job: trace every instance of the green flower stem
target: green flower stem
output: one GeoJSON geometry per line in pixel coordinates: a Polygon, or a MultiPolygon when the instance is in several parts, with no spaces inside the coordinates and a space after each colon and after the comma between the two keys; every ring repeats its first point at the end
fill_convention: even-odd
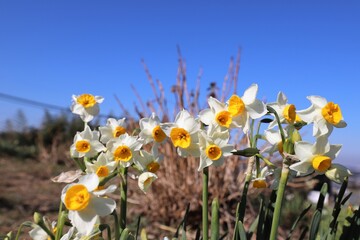
{"type": "Polygon", "coordinates": [[[125,166],[125,168],[120,168],[120,174],[122,179],[120,189],[120,198],[121,196],[120,203],[120,232],[122,232],[126,227],[127,208],[127,174],[128,170],[125,166]]]}
{"type": "Polygon", "coordinates": [[[237,221],[243,221],[245,214],[246,206],[246,202],[247,194],[250,183],[252,179],[252,172],[255,162],[255,157],[253,156],[251,157],[249,157],[248,163],[245,175],[246,175],[245,180],[244,186],[241,199],[241,202],[238,213],[238,217],[237,221]]]}
{"type": "Polygon", "coordinates": [[[281,212],[282,207],[282,203],[287,182],[289,174],[289,167],[287,164],[283,164],[283,166],[280,179],[278,188],[277,193],[274,211],[270,236],[270,240],[276,240],[277,238],[277,231],[278,229],[281,212]]]}
{"type": "Polygon", "coordinates": [[[64,218],[63,220],[65,212],[63,210],[63,205],[62,201],[60,201],[58,214],[57,225],[57,229],[56,233],[55,240],[59,240],[61,238],[64,224],[65,220],[64,218]]]}
{"type": "Polygon", "coordinates": [[[203,168],[203,179],[202,198],[203,203],[202,208],[202,217],[203,235],[203,240],[208,240],[208,185],[209,171],[208,167],[204,167],[206,168],[203,168]]]}
{"type": "Polygon", "coordinates": [[[114,210],[111,214],[114,218],[115,228],[114,232],[115,236],[115,239],[119,239],[120,237],[120,226],[116,210],[114,210]]]}

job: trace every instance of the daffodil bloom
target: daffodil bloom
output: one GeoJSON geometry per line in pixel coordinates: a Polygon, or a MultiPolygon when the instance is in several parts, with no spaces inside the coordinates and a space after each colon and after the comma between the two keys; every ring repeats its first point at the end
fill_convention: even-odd
{"type": "MultiPolygon", "coordinates": [[[[279,92],[277,97],[277,101],[276,102],[267,104],[269,106],[273,108],[276,112],[279,117],[280,123],[282,123],[293,124],[301,121],[301,120],[300,116],[296,113],[296,108],[294,104],[288,104],[288,100],[285,94],[281,92],[279,92]]],[[[268,128],[270,129],[278,125],[277,119],[273,119],[275,120],[270,123],[268,128]]]]}
{"type": "Polygon", "coordinates": [[[97,160],[92,163],[87,161],[85,162],[86,166],[86,172],[89,173],[95,173],[100,179],[104,178],[108,176],[113,172],[117,165],[118,164],[114,161],[110,160],[106,154],[104,153],[100,153],[100,154],[97,159],[97,160]]]}
{"type": "Polygon", "coordinates": [[[160,143],[164,141],[166,139],[166,135],[162,129],[160,125],[160,120],[158,116],[154,113],[153,112],[150,118],[144,118],[140,119],[139,123],[141,131],[140,130],[139,137],[144,140],[144,144],[155,141],[156,143],[160,143]]]}
{"type": "Polygon", "coordinates": [[[141,190],[145,193],[147,192],[149,188],[153,181],[154,181],[158,178],[157,175],[151,172],[145,172],[141,174],[138,179],[138,185],[141,190]]]}
{"type": "Polygon", "coordinates": [[[266,166],[262,168],[259,175],[257,177],[256,171],[257,170],[253,171],[253,176],[251,181],[254,188],[266,188],[270,185],[269,184],[266,178],[266,177],[273,174],[274,173],[274,169],[266,166]]]}
{"type": "Polygon", "coordinates": [[[134,136],[130,136],[126,133],[121,135],[116,139],[110,140],[107,144],[107,150],[108,148],[107,156],[111,159],[118,163],[119,163],[124,167],[128,167],[133,163],[134,159],[137,155],[136,152],[138,152],[142,146],[142,144],[138,139],[138,138],[134,136]]]}
{"type": "Polygon", "coordinates": [[[174,146],[177,147],[178,154],[183,157],[190,155],[197,157],[200,155],[198,141],[198,132],[200,128],[199,122],[185,110],[181,110],[177,115],[174,123],[168,123],[160,124],[165,133],[170,139],[174,146]]]}
{"type": "Polygon", "coordinates": [[[108,118],[107,121],[106,126],[100,126],[99,129],[101,136],[100,141],[104,143],[105,144],[110,140],[116,138],[125,133],[126,133],[126,125],[125,118],[124,118],[117,120],[113,118],[108,118]]]}
{"type": "MultiPolygon", "coordinates": [[[[264,153],[268,153],[271,155],[275,154],[273,153],[278,151],[282,156],[283,152],[283,145],[281,135],[279,130],[269,129],[268,129],[264,131],[264,138],[271,144],[270,147],[267,147],[261,151],[264,153]]],[[[284,133],[286,134],[285,130],[284,133]]]]}
{"type": "Polygon", "coordinates": [[[200,162],[198,170],[199,171],[211,165],[218,166],[222,165],[224,163],[225,157],[231,156],[234,149],[234,145],[228,144],[230,136],[229,131],[225,130],[222,131],[218,130],[220,128],[210,128],[207,133],[203,130],[199,131],[199,136],[200,158],[200,162]]]}
{"type": "Polygon", "coordinates": [[[342,177],[350,175],[350,171],[343,171],[344,167],[338,167],[342,165],[337,164],[333,164],[333,160],[337,157],[341,149],[341,145],[330,145],[326,136],[319,136],[316,141],[314,145],[307,142],[302,141],[296,142],[294,148],[296,156],[300,161],[291,165],[289,168],[297,172],[301,175],[305,174],[309,174],[315,171],[316,173],[321,174],[325,174],[332,180],[339,182],[343,181],[342,177]],[[331,177],[332,175],[337,176],[337,179],[331,177]]]}
{"type": "Polygon", "coordinates": [[[160,166],[160,162],[163,160],[163,156],[158,154],[157,148],[155,144],[155,147],[152,148],[152,152],[150,153],[146,151],[142,150],[140,150],[139,155],[138,159],[137,157],[135,163],[139,170],[143,172],[150,172],[155,173],[159,170],[160,166]]]}
{"type": "Polygon", "coordinates": [[[104,99],[103,97],[91,95],[92,94],[83,94],[81,95],[73,95],[72,97],[73,103],[72,101],[71,111],[75,114],[80,115],[81,119],[85,122],[90,122],[93,118],[99,114],[99,103],[102,103],[104,99]]]}
{"type": "MultiPolygon", "coordinates": [[[[109,198],[104,197],[100,197],[103,193],[107,193],[110,191],[104,190],[102,192],[98,191],[95,195],[94,192],[97,188],[99,184],[99,177],[95,174],[89,174],[80,178],[78,182],[68,185],[63,188],[61,197],[62,201],[67,209],[69,210],[68,217],[70,219],[71,223],[77,230],[81,234],[86,236],[90,234],[94,228],[95,224],[99,222],[99,217],[105,216],[111,214],[115,208],[116,204],[114,200],[109,198]]],[[[114,189],[113,185],[110,189],[114,189]]]]}
{"type": "Polygon", "coordinates": [[[304,110],[298,111],[298,113],[302,120],[308,123],[313,123],[313,136],[318,137],[322,135],[329,135],[332,131],[334,127],[339,128],[343,128],[347,126],[346,122],[343,119],[341,109],[339,105],[332,102],[328,102],[325,98],[318,96],[310,96],[307,97],[310,101],[312,103],[310,107],[304,110]]]}
{"type": "Polygon", "coordinates": [[[90,127],[87,125],[85,125],[85,129],[81,132],[77,132],[74,138],[73,143],[70,149],[71,156],[77,158],[86,157],[90,158],[95,156],[100,152],[105,151],[106,149],[104,145],[100,143],[99,138],[99,132],[97,131],[91,131],[90,127]]]}
{"type": "Polygon", "coordinates": [[[255,98],[257,94],[258,88],[258,84],[253,84],[247,89],[246,89],[242,97],[235,95],[231,96],[227,103],[228,105],[228,110],[231,114],[232,118],[232,124],[236,127],[241,127],[244,133],[247,133],[249,129],[249,119],[257,119],[263,117],[267,112],[266,105],[261,101],[255,98]]]}
{"type": "Polygon", "coordinates": [[[244,133],[247,133],[249,129],[249,118],[257,119],[263,116],[267,113],[266,105],[261,101],[256,98],[258,88],[257,84],[252,84],[249,88],[245,90],[244,94],[241,98],[237,95],[231,96],[226,105],[225,104],[216,99],[211,97],[208,99],[209,109],[202,110],[199,114],[200,121],[207,125],[218,125],[224,128],[232,128],[239,127],[243,129],[244,133]]]}

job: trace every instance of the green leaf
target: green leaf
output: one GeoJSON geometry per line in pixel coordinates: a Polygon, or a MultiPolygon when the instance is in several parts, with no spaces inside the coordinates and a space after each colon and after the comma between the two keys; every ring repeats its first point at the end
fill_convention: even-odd
{"type": "Polygon", "coordinates": [[[212,203],[211,223],[211,240],[218,240],[219,238],[219,203],[217,198],[215,198],[212,203]]]}
{"type": "Polygon", "coordinates": [[[243,240],[247,240],[246,232],[242,222],[240,221],[239,220],[238,225],[239,236],[240,238],[238,239],[243,240]]]}
{"type": "Polygon", "coordinates": [[[121,240],[128,240],[129,238],[129,233],[130,235],[129,230],[130,229],[126,228],[124,229],[123,230],[121,234],[120,239],[121,240]]]}
{"type": "Polygon", "coordinates": [[[321,210],[317,209],[316,210],[313,216],[311,224],[310,231],[309,240],[315,240],[318,232],[321,219],[321,210]]]}

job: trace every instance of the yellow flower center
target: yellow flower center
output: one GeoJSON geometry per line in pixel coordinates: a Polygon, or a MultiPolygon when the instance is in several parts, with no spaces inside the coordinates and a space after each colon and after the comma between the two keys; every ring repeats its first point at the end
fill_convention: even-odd
{"type": "Polygon", "coordinates": [[[77,99],[77,103],[81,104],[82,106],[86,108],[93,107],[96,103],[95,97],[93,95],[89,94],[84,94],[80,95],[77,99]]]}
{"type": "Polygon", "coordinates": [[[341,110],[338,104],[334,104],[333,102],[328,102],[322,109],[322,115],[325,119],[325,120],[331,124],[335,125],[339,123],[342,119],[342,115],[341,110]]]}
{"type": "Polygon", "coordinates": [[[232,117],[230,112],[228,111],[222,111],[218,113],[217,114],[215,118],[216,121],[219,125],[224,127],[229,128],[230,125],[232,121],[232,117]]]}
{"type": "Polygon", "coordinates": [[[118,147],[117,147],[113,154],[114,158],[115,161],[119,161],[128,162],[132,157],[132,153],[130,148],[126,146],[120,146],[118,147]]]}
{"type": "Polygon", "coordinates": [[[85,153],[90,151],[91,147],[90,143],[88,142],[90,141],[84,140],[80,140],[76,142],[75,147],[78,152],[85,153]]]}
{"type": "Polygon", "coordinates": [[[126,133],[126,129],[125,128],[121,126],[117,126],[113,132],[113,136],[116,138],[125,133],[126,133]]]}
{"type": "Polygon", "coordinates": [[[327,156],[317,155],[312,160],[312,164],[313,168],[319,172],[324,172],[330,168],[332,161],[332,159],[327,156]]]}
{"type": "Polygon", "coordinates": [[[255,179],[253,182],[253,187],[256,188],[267,188],[267,182],[263,179],[255,179]]]}
{"type": "Polygon", "coordinates": [[[191,137],[189,133],[185,129],[181,128],[173,128],[170,133],[170,138],[174,146],[177,147],[185,148],[185,149],[189,147],[191,143],[191,137]]]}
{"type": "Polygon", "coordinates": [[[149,163],[146,168],[147,168],[148,171],[154,173],[159,170],[160,166],[161,165],[157,162],[153,161],[154,162],[149,163]]]}
{"type": "Polygon", "coordinates": [[[289,105],[286,105],[283,111],[283,115],[285,119],[286,119],[288,123],[292,123],[291,124],[295,122],[296,118],[296,112],[295,112],[296,110],[295,105],[291,104],[287,104],[289,105]]]}
{"type": "Polygon", "coordinates": [[[84,209],[88,206],[90,199],[90,194],[85,186],[81,184],[77,184],[72,186],[67,190],[64,201],[67,209],[76,211],[80,211],[84,209]]]}
{"type": "Polygon", "coordinates": [[[154,127],[152,131],[152,135],[155,141],[157,142],[161,142],[166,138],[166,134],[164,132],[160,127],[161,126],[158,126],[154,127]]]}
{"type": "Polygon", "coordinates": [[[109,170],[107,166],[101,166],[97,169],[96,173],[98,177],[105,177],[109,175],[109,170]]]}
{"type": "Polygon", "coordinates": [[[228,110],[232,116],[236,116],[242,114],[245,109],[245,105],[244,103],[240,97],[236,95],[232,95],[229,100],[229,103],[228,110]]]}
{"type": "Polygon", "coordinates": [[[208,157],[209,158],[214,161],[219,159],[222,155],[222,151],[221,148],[216,145],[209,145],[208,147],[207,145],[206,151],[205,149],[206,154],[208,157]]]}

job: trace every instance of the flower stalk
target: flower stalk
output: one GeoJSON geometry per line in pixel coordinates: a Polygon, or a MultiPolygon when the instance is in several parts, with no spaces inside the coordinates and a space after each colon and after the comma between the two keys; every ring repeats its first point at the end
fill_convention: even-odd
{"type": "Polygon", "coordinates": [[[202,217],[203,235],[203,240],[208,240],[208,187],[209,171],[208,167],[205,167],[203,170],[203,181],[202,200],[203,203],[202,208],[202,217]]]}
{"type": "Polygon", "coordinates": [[[119,224],[120,232],[122,232],[126,227],[127,208],[127,174],[128,170],[127,167],[122,167],[124,168],[120,168],[120,172],[121,180],[122,180],[120,186],[120,220],[119,224]]]}

